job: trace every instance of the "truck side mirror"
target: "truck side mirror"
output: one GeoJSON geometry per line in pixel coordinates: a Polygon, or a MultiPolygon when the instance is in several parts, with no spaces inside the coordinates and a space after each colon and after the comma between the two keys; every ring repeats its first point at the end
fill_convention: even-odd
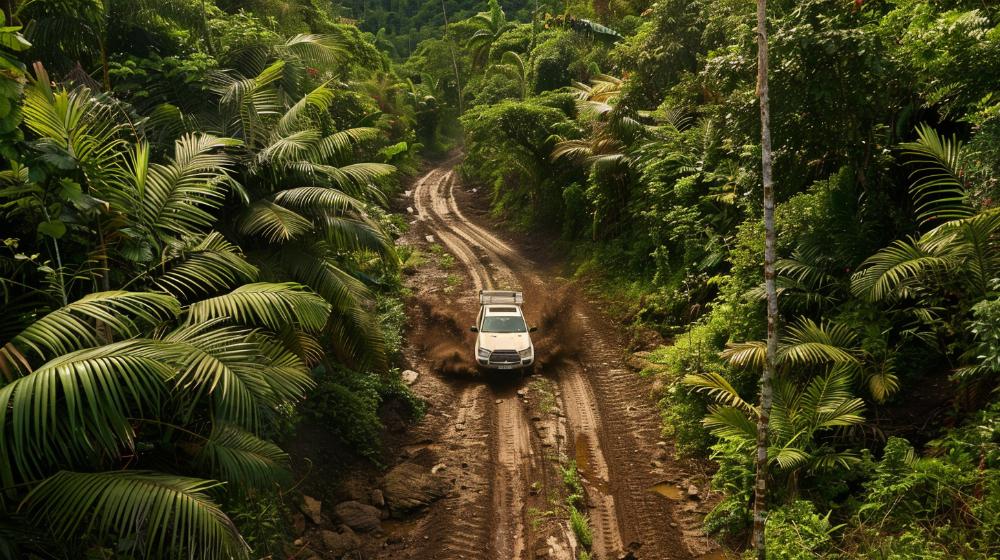
{"type": "Polygon", "coordinates": [[[479,332],[479,329],[477,327],[473,326],[471,328],[470,326],[470,331],[473,332],[479,332]]]}
{"type": "Polygon", "coordinates": [[[533,326],[529,328],[529,332],[535,332],[539,329],[538,328],[537,326],[533,326]]]}

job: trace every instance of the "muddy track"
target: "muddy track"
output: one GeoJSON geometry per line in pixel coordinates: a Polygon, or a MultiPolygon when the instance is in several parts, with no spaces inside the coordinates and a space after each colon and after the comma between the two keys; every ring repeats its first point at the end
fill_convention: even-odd
{"type": "MultiPolygon", "coordinates": [[[[564,412],[568,433],[556,451],[576,459],[584,482],[593,533],[593,558],[609,560],[630,549],[640,559],[685,559],[694,557],[684,542],[684,532],[674,521],[674,505],[648,489],[669,474],[670,464],[651,470],[650,459],[659,439],[659,419],[644,387],[624,365],[621,342],[611,333],[603,332],[588,302],[574,297],[569,312],[580,342],[570,357],[547,367],[543,373],[558,384],[558,404],[564,412]]],[[[488,457],[481,450],[473,460],[479,483],[462,503],[452,503],[431,511],[424,530],[426,544],[420,558],[489,558],[499,560],[534,558],[539,535],[533,535],[531,509],[547,507],[544,488],[558,478],[556,462],[548,460],[524,404],[517,397],[517,386],[502,387],[466,381],[455,387],[461,434],[449,427],[443,439],[459,453],[477,453],[468,440],[489,449],[488,457]]],[[[420,177],[412,191],[418,222],[426,234],[431,235],[459,260],[468,275],[468,293],[455,296],[455,305],[476,306],[474,295],[479,289],[523,289],[529,323],[537,324],[541,307],[561,286],[542,275],[519,249],[466,217],[455,195],[458,177],[452,160],[420,177]]],[[[574,550],[575,542],[554,544],[556,550],[574,550]]],[[[573,536],[564,530],[561,538],[573,542],[573,536]]]]}

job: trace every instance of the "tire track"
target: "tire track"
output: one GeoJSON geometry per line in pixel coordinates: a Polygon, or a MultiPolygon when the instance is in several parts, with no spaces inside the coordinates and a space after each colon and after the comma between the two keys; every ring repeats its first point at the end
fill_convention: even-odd
{"type": "MultiPolygon", "coordinates": [[[[679,529],[668,528],[674,517],[673,505],[648,490],[660,478],[650,473],[649,455],[639,451],[653,449],[660,438],[660,417],[634,374],[623,366],[619,342],[596,327],[589,313],[581,311],[589,306],[580,302],[574,311],[585,337],[579,357],[560,369],[558,379],[565,403],[567,418],[575,439],[577,456],[591,501],[591,515],[595,538],[594,549],[599,558],[612,558],[623,550],[625,544],[641,546],[640,558],[668,560],[693,557],[684,545],[679,529]]],[[[552,291],[526,259],[508,244],[487,230],[473,223],[462,213],[454,196],[453,180],[442,196],[448,200],[437,204],[438,209],[447,209],[448,224],[456,234],[481,247],[498,267],[506,270],[541,301],[552,291]]]]}
{"type": "MultiPolygon", "coordinates": [[[[490,437],[493,462],[490,488],[491,524],[482,523],[487,519],[479,516],[458,517],[454,527],[450,528],[452,534],[480,533],[487,525],[492,535],[489,544],[489,557],[501,560],[524,558],[528,541],[527,503],[530,481],[534,477],[545,477],[534,450],[537,443],[533,437],[524,409],[512,390],[499,393],[481,383],[477,389],[485,394],[479,400],[492,417],[490,437]],[[497,404],[492,408],[486,400],[494,398],[497,404]]],[[[475,291],[501,285],[514,289],[518,286],[510,283],[514,278],[509,270],[497,266],[491,253],[457,227],[448,202],[456,173],[437,168],[424,176],[413,189],[418,219],[427,221],[445,246],[457,256],[469,273],[475,291]]],[[[443,557],[450,557],[447,551],[468,553],[487,548],[457,536],[444,543],[443,557]]]]}

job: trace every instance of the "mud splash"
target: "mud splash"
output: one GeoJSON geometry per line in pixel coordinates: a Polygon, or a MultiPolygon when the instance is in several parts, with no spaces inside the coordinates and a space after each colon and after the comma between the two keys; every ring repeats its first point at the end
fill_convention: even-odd
{"type": "Polygon", "coordinates": [[[563,364],[568,360],[578,355],[583,334],[578,322],[573,318],[573,298],[577,296],[573,287],[564,287],[548,298],[542,309],[538,326],[538,333],[534,338],[534,343],[536,350],[536,366],[543,369],[551,369],[563,364]]]}
{"type": "Polygon", "coordinates": [[[477,377],[477,371],[471,355],[474,346],[466,329],[461,326],[467,321],[449,309],[446,304],[434,302],[420,302],[419,306],[424,317],[427,328],[418,334],[416,342],[424,350],[432,369],[445,375],[463,377],[477,377]]]}

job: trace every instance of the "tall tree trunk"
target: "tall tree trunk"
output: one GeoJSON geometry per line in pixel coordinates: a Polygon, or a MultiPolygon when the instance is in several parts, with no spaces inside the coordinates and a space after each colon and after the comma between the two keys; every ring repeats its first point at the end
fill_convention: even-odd
{"type": "Polygon", "coordinates": [[[766,515],[767,497],[769,422],[773,398],[773,379],[775,374],[778,343],[778,310],[775,280],[776,240],[774,217],[775,205],[773,187],[768,82],[768,48],[766,0],[757,0],[758,79],[757,88],[760,106],[761,128],[762,174],[764,205],[765,239],[764,272],[767,303],[767,341],[765,365],[761,380],[761,392],[757,432],[757,447],[755,461],[755,495],[753,511],[753,544],[760,560],[766,559],[764,532],[766,515]]]}
{"type": "Polygon", "coordinates": [[[463,106],[463,99],[462,88],[455,50],[450,37],[449,24],[445,4],[445,0],[441,0],[442,10],[444,21],[444,28],[445,38],[448,42],[456,81],[458,109],[460,115],[464,113],[463,106]]]}

